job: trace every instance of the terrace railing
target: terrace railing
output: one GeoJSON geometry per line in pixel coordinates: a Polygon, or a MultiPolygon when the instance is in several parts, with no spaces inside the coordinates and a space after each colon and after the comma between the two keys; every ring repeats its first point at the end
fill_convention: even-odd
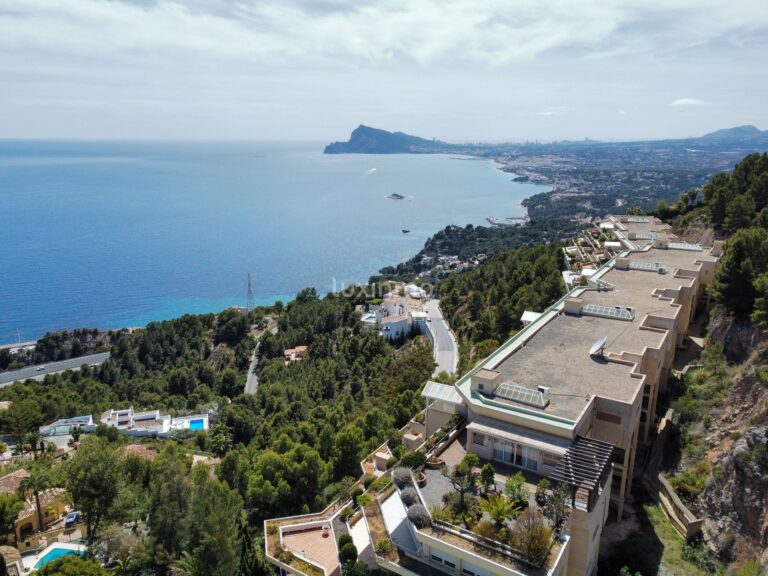
{"type": "Polygon", "coordinates": [[[549,554],[549,551],[554,543],[554,537],[551,541],[546,554],[543,554],[541,560],[535,560],[530,558],[522,552],[506,544],[487,538],[468,530],[444,521],[432,519],[432,527],[437,531],[443,531],[467,540],[477,545],[506,556],[515,561],[522,562],[538,569],[543,567],[549,554]]]}

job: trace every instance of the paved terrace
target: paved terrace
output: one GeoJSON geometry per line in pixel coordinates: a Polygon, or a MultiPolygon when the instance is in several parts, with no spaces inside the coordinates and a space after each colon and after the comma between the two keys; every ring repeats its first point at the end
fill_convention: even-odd
{"type": "Polygon", "coordinates": [[[341,576],[341,570],[338,559],[338,553],[333,530],[324,531],[321,526],[295,532],[291,532],[283,535],[283,546],[298,556],[308,559],[324,568],[328,576],[341,576]]]}

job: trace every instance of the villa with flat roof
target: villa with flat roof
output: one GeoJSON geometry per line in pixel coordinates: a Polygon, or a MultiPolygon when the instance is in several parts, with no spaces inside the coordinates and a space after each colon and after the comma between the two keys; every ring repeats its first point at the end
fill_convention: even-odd
{"type": "Polygon", "coordinates": [[[176,417],[161,414],[159,410],[137,412],[131,407],[123,409],[110,409],[105,411],[100,418],[101,423],[118,429],[121,433],[131,436],[158,436],[163,437],[174,431],[183,430],[208,430],[209,426],[208,414],[204,414],[176,417]]]}
{"type": "MultiPolygon", "coordinates": [[[[396,560],[373,554],[377,566],[404,575],[438,573],[472,576],[560,574],[587,576],[596,573],[601,533],[611,508],[620,519],[632,481],[638,447],[654,428],[658,393],[666,384],[677,349],[684,346],[691,321],[707,299],[705,289],[712,281],[722,249],[720,242],[709,248],[680,241],[663,222],[648,216],[610,216],[603,224],[625,248],[589,277],[586,285],[576,286],[551,307],[527,322],[524,328],[452,386],[429,382],[422,393],[426,400],[425,437],[429,437],[453,416],[465,423],[430,455],[449,467],[457,465],[462,455],[472,451],[484,463],[493,463],[497,478],[521,470],[532,485],[544,477],[554,485],[566,485],[571,495],[571,511],[565,531],[553,541],[549,556],[540,564],[521,561],[516,551],[435,519],[421,529],[409,520],[398,488],[376,495],[374,506],[382,518],[380,530],[376,521],[363,515],[371,543],[376,543],[386,534],[397,544],[396,560]]],[[[424,505],[440,501],[440,476],[426,475],[426,486],[417,490],[424,505]]]]}

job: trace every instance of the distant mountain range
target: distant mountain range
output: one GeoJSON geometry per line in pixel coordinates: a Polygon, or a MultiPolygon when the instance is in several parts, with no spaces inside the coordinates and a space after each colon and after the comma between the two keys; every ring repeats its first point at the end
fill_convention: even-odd
{"type": "MultiPolygon", "coordinates": [[[[352,132],[349,140],[345,142],[333,142],[325,147],[324,153],[329,154],[357,153],[370,154],[415,153],[433,153],[466,151],[492,148],[496,149],[515,145],[509,144],[478,145],[474,144],[450,144],[437,140],[430,140],[400,132],[391,132],[384,130],[361,125],[352,132]]],[[[768,131],[761,131],[752,124],[714,131],[699,137],[671,140],[650,141],[667,144],[676,143],[683,145],[720,145],[743,144],[768,146],[768,131]]],[[[581,141],[563,142],[562,145],[615,144],[589,140],[581,141]]],[[[549,146],[555,144],[543,144],[549,146]]]]}

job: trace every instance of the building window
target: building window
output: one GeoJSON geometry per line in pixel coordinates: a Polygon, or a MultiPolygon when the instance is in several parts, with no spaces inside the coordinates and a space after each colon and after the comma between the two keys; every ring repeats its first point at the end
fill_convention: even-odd
{"type": "Polygon", "coordinates": [[[560,457],[546,453],[542,453],[542,464],[550,466],[557,466],[560,461],[560,457]]]}
{"type": "Polygon", "coordinates": [[[442,564],[443,562],[442,558],[433,554],[431,556],[432,561],[433,561],[437,563],[442,564]]]}
{"type": "Polygon", "coordinates": [[[478,390],[482,392],[484,391],[484,384],[482,383],[478,383],[478,390]]]}
{"type": "Polygon", "coordinates": [[[461,572],[467,576],[476,576],[476,574],[470,570],[469,570],[465,568],[461,572]]]}
{"type": "Polygon", "coordinates": [[[622,420],[620,416],[604,412],[598,411],[596,413],[596,419],[614,424],[621,424],[622,420]]]}
{"type": "Polygon", "coordinates": [[[530,447],[498,439],[495,438],[493,448],[493,459],[534,471],[537,471],[538,465],[539,451],[530,447]]]}
{"type": "Polygon", "coordinates": [[[456,566],[455,563],[447,560],[444,560],[445,567],[446,566],[455,569],[456,566]]]}
{"type": "Polygon", "coordinates": [[[473,432],[472,438],[472,442],[474,445],[486,447],[487,446],[486,441],[486,437],[484,434],[480,434],[475,432],[473,432]]]}

